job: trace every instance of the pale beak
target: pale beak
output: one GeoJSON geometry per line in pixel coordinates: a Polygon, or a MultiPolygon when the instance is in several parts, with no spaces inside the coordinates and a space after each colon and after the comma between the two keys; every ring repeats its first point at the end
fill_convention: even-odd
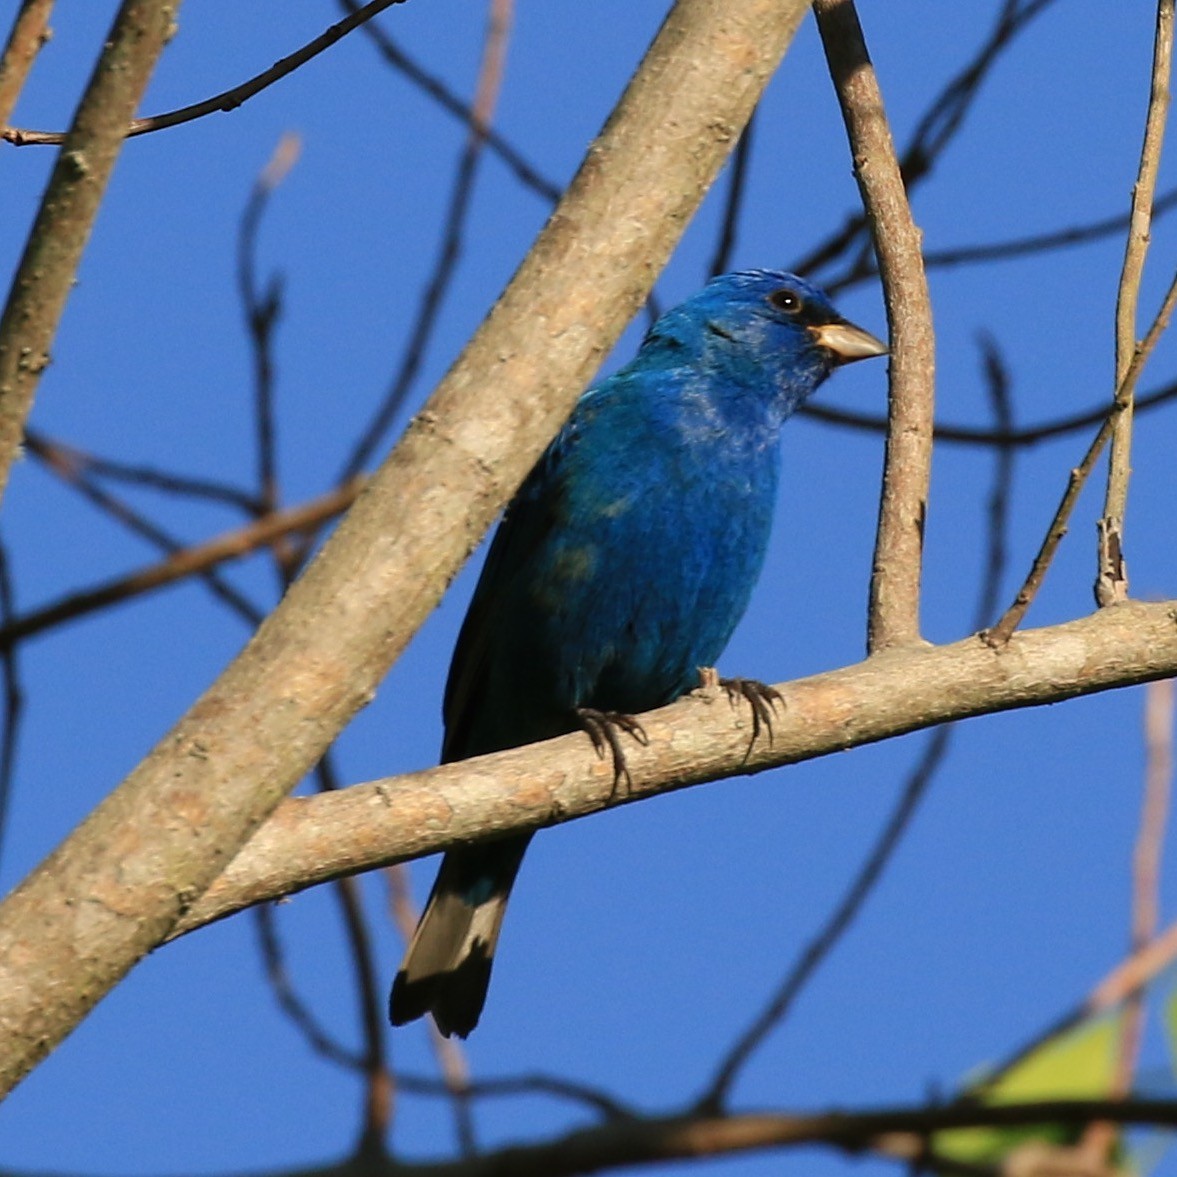
{"type": "Polygon", "coordinates": [[[844,364],[889,353],[887,345],[867,331],[846,321],[836,321],[807,328],[820,346],[830,352],[836,364],[844,364]]]}

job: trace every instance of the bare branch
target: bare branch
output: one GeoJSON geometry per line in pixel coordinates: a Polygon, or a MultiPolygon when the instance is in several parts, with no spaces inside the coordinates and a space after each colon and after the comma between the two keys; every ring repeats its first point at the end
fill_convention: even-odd
{"type": "Polygon", "coordinates": [[[322,1058],[355,1073],[363,1073],[363,1060],[358,1053],[339,1044],[330,1033],[322,1027],[312,1012],[295,990],[285,963],[285,956],[277,928],[277,910],[274,905],[264,904],[254,908],[255,926],[267,981],[280,1011],[287,1017],[302,1036],[309,1048],[322,1058]]]}
{"type": "MultiPolygon", "coordinates": [[[[557,1076],[545,1074],[524,1074],[466,1082],[462,1090],[469,1099],[544,1095],[578,1104],[597,1113],[607,1119],[629,1119],[638,1116],[636,1109],[622,1103],[606,1091],[557,1076]]],[[[452,1097],[453,1093],[449,1078],[435,1079],[400,1073],[396,1081],[404,1092],[421,1096],[452,1097]]],[[[453,1039],[440,1039],[449,1046],[457,1046],[453,1039]]]]}
{"type": "Polygon", "coordinates": [[[441,245],[432,273],[426,285],[400,366],[383,401],[345,463],[339,477],[341,481],[351,478],[364,469],[408,398],[436,326],[444,298],[456,274],[462,248],[465,226],[474,193],[478,167],[482,157],[503,77],[509,20],[491,19],[489,26],[471,116],[470,129],[458,163],[445,219],[441,245]]]}
{"type": "MultiPolygon", "coordinates": [[[[406,0],[371,0],[367,4],[331,27],[295,52],[280,60],[266,70],[243,83],[203,101],[159,115],[127,120],[124,137],[129,138],[177,126],[217,112],[230,112],[332,46],[353,30],[394,4],[404,3],[406,0]]],[[[67,140],[64,133],[5,127],[0,132],[0,138],[17,146],[62,144],[67,140]]]]}
{"type": "Polygon", "coordinates": [[[79,485],[83,475],[90,474],[175,495],[205,500],[232,506],[256,515],[261,507],[254,498],[233,486],[213,480],[169,473],[150,467],[100,457],[29,428],[25,436],[25,450],[72,484],[79,485]]]}
{"type": "MultiPolygon", "coordinates": [[[[1031,21],[1056,0],[1015,0],[1003,5],[991,31],[970,60],[932,99],[902,154],[900,169],[908,193],[929,177],[959,130],[993,68],[1031,21]]],[[[847,217],[843,227],[789,267],[800,273],[810,274],[865,242],[867,218],[856,210],[847,217]]],[[[822,279],[822,285],[832,290],[867,273],[853,264],[848,275],[830,282],[822,279]]]]}
{"type": "MultiPolygon", "coordinates": [[[[278,538],[313,528],[338,515],[353,503],[365,483],[361,477],[350,483],[299,506],[275,512],[241,528],[231,530],[211,540],[178,550],[168,558],[78,592],[72,593],[41,608],[17,617],[0,628],[0,650],[8,648],[20,640],[114,604],[128,601],[138,596],[208,570],[228,560],[237,559],[274,542],[278,538]]],[[[254,614],[253,607],[245,602],[249,617],[254,614]]]]}
{"type": "MultiPolygon", "coordinates": [[[[1102,423],[1109,413],[1105,403],[1089,410],[1022,429],[996,429],[947,424],[937,425],[934,429],[934,440],[947,444],[1005,448],[1029,448],[1046,441],[1102,423]]],[[[810,402],[800,408],[800,414],[830,424],[875,433],[885,433],[887,426],[886,418],[810,402]]],[[[1163,406],[1177,398],[1177,382],[1136,399],[1135,408],[1137,414],[1163,406]]]]}
{"type": "MultiPolygon", "coordinates": [[[[396,1082],[402,1089],[422,1094],[445,1095],[450,1102],[459,1152],[465,1156],[476,1152],[476,1136],[471,1104],[473,1094],[468,1061],[460,1041],[441,1034],[430,1018],[426,1030],[442,1079],[432,1081],[396,1074],[396,1082]]],[[[405,863],[390,865],[384,872],[388,882],[390,906],[394,924],[406,945],[412,938],[420,913],[413,903],[409,886],[409,869],[405,863]]]]}
{"type": "Polygon", "coordinates": [[[237,283],[254,362],[254,413],[257,455],[257,515],[263,515],[275,511],[280,500],[278,485],[274,401],[273,335],[282,311],[282,281],[280,275],[273,275],[262,293],[257,276],[257,235],[271,195],[296,163],[301,147],[299,136],[287,131],[281,138],[270,159],[256,180],[242,214],[237,237],[237,283]]]}
{"type": "MultiPolygon", "coordinates": [[[[760,1113],[726,1116],[668,1116],[619,1121],[572,1132],[545,1142],[513,1146],[456,1161],[396,1165],[396,1177],[573,1177],[615,1169],[645,1167],[676,1159],[695,1160],[727,1154],[821,1144],[856,1154],[870,1150],[893,1156],[891,1144],[896,1138],[925,1137],[953,1128],[1057,1124],[1081,1126],[1099,1118],[1126,1124],[1177,1125],[1177,1100],[1055,1100],[1042,1102],[992,1105],[958,1103],[936,1107],[905,1107],[810,1114],[760,1113]]],[[[914,1160],[906,1150],[898,1155],[914,1160]]]]}
{"type": "Polygon", "coordinates": [[[1104,510],[1098,525],[1099,539],[1098,564],[1095,586],[1096,599],[1101,606],[1118,603],[1127,598],[1128,582],[1123,552],[1123,531],[1129,479],[1133,417],[1134,383],[1126,380],[1137,351],[1137,312],[1140,286],[1148,246],[1153,202],[1168,111],[1173,42],[1174,0],[1158,0],[1150,94],[1137,180],[1133,190],[1131,218],[1116,305],[1115,330],[1115,363],[1116,401],[1120,410],[1114,418],[1104,510]]]}
{"type": "Polygon", "coordinates": [[[732,156],[729,168],[729,185],[715,253],[708,271],[712,277],[722,274],[730,268],[740,216],[743,210],[746,177],[748,171],[753,143],[756,118],[754,113],[743,132],[732,156]]]}
{"type": "Polygon", "coordinates": [[[42,371],[49,362],[51,345],[84,248],[124,138],[126,124],[135,110],[170,33],[180,0],[123,0],[50,178],[0,319],[0,495],[5,489],[11,464],[20,449],[24,427],[42,371]]]}
{"type": "Polygon", "coordinates": [[[1080,464],[1071,470],[1065,491],[1027,577],[1012,603],[995,626],[984,635],[987,643],[1001,645],[1021,622],[1041,587],[1055,553],[1067,530],[1069,519],[1080,493],[1114,429],[1117,418],[1130,403],[1139,374],[1167,325],[1177,301],[1177,275],[1175,275],[1157,316],[1144,339],[1136,349],[1109,413],[1080,464]]]}
{"type": "MultiPolygon", "coordinates": [[[[24,708],[24,695],[15,648],[0,653],[0,679],[3,683],[3,720],[0,726],[0,849],[2,849],[7,823],[8,808],[14,780],[18,737],[24,708]]],[[[14,599],[7,546],[0,542],[0,625],[6,624],[14,613],[14,599]]]]}
{"type": "MultiPolygon", "coordinates": [[[[99,484],[90,472],[92,467],[74,460],[75,451],[59,449],[53,446],[39,447],[38,455],[50,471],[102,512],[134,534],[170,556],[168,564],[179,558],[188,546],[178,538],[159,526],[120,497],[115,495],[99,484]]],[[[202,567],[194,566],[190,573],[200,577],[212,593],[247,623],[256,628],[265,613],[216,571],[215,564],[202,567]]],[[[21,620],[16,616],[4,618],[0,626],[0,632],[21,620]]],[[[49,623],[54,624],[68,620],[75,615],[67,612],[49,623]]],[[[95,599],[94,608],[103,607],[104,599],[100,596],[95,599]]]]}
{"type": "Polygon", "coordinates": [[[48,24],[54,0],[22,0],[0,62],[0,128],[7,124],[37,54],[50,37],[48,24]]]}
{"type": "MultiPolygon", "coordinates": [[[[469,127],[476,126],[474,111],[439,79],[426,71],[396,44],[380,25],[373,21],[365,26],[364,31],[387,63],[406,77],[424,93],[435,101],[447,112],[469,127]]],[[[546,178],[499,133],[492,128],[484,128],[487,148],[496,154],[522,184],[553,205],[559,199],[562,191],[560,186],[546,178]]],[[[340,0],[341,7],[348,11],[355,11],[359,8],[356,0],[340,0]]]]}
{"type": "Polygon", "coordinates": [[[1008,645],[996,650],[974,637],[944,647],[904,647],[852,667],[780,685],[788,706],[770,747],[762,741],[748,748],[748,719],[726,706],[712,706],[723,694],[697,694],[641,718],[650,745],[626,750],[633,787],[623,794],[614,792],[611,766],[592,755],[582,734],[350,788],[328,796],[290,799],[282,804],[175,927],[175,936],[256,903],[342,875],[434,853],[453,844],[548,826],[678,788],[798,762],[935,725],[982,714],[1042,704],[1177,674],[1177,602],[1135,603],[1062,625],[1015,634],[1008,645]]]}
{"type": "Polygon", "coordinates": [[[852,0],[815,0],[814,9],[851,142],[859,187],[870,224],[886,298],[891,347],[889,429],[871,586],[868,649],[873,652],[919,640],[919,597],[924,523],[931,462],[934,378],[934,344],[930,302],[920,254],[920,235],[913,222],[878,86],[852,0]]]}

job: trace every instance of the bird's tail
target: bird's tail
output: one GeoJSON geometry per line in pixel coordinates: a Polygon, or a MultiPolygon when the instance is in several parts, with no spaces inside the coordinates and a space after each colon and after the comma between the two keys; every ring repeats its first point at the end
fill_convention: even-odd
{"type": "Polygon", "coordinates": [[[495,950],[510,891],[529,840],[530,835],[447,852],[427,904],[392,986],[389,1011],[393,1025],[402,1025],[431,1012],[441,1034],[466,1037],[476,1025],[485,1002],[495,950]]]}

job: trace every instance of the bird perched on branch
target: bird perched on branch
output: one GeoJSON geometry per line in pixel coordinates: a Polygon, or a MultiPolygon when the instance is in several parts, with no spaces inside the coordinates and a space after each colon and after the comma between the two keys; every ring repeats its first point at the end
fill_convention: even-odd
{"type": "MultiPolygon", "coordinates": [[[[886,353],[883,342],[839,316],[823,292],[791,274],[757,269],[716,278],[694,297],[658,318],[631,364],[588,390],[505,510],[457,642],[445,693],[443,763],[488,753],[587,728],[599,749],[609,741],[618,773],[623,769],[616,728],[641,733],[632,715],[667,704],[698,685],[700,668],[713,666],[743,613],[765,557],[778,482],[780,428],[837,365],[886,353]]],[[[531,834],[449,850],[392,989],[389,1016],[397,1026],[431,1012],[441,1033],[467,1036],[481,1016],[505,906],[531,834]]]]}

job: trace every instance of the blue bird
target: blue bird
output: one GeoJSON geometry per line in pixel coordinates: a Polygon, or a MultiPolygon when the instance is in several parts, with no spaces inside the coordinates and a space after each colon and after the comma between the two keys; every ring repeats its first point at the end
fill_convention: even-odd
{"type": "MultiPolygon", "coordinates": [[[[601,749],[603,729],[614,749],[616,770],[623,772],[614,727],[641,732],[631,715],[665,705],[699,685],[700,668],[712,667],[744,612],[765,557],[778,483],[781,426],[837,365],[886,353],[884,343],[840,317],[822,291],[788,273],[753,269],[716,278],[694,297],[658,318],[632,362],[586,392],[506,509],[459,635],[445,692],[443,763],[588,729],[601,749]]],[[[389,1017],[396,1026],[431,1012],[441,1033],[467,1036],[481,1016],[506,903],[531,834],[449,850],[392,988],[389,1017]]]]}

